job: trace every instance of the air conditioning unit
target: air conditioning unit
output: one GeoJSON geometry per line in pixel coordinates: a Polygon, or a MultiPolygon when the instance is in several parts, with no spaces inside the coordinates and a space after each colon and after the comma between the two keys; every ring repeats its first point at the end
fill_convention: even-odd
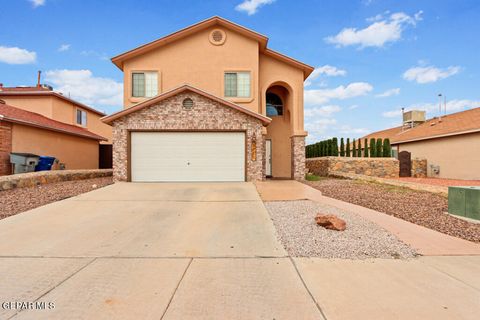
{"type": "Polygon", "coordinates": [[[425,122],[426,116],[426,112],[424,111],[417,110],[413,110],[411,111],[410,111],[403,113],[403,122],[425,122]]]}

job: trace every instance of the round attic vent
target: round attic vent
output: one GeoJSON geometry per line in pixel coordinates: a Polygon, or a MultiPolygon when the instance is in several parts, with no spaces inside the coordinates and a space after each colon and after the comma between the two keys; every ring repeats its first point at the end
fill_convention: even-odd
{"type": "Polygon", "coordinates": [[[215,45],[221,45],[225,42],[226,38],[226,35],[224,31],[219,29],[216,29],[212,31],[209,36],[210,42],[215,45]]]}
{"type": "Polygon", "coordinates": [[[191,109],[193,107],[193,103],[194,104],[192,99],[188,98],[187,98],[185,99],[184,99],[182,103],[183,107],[187,109],[191,109]]]}

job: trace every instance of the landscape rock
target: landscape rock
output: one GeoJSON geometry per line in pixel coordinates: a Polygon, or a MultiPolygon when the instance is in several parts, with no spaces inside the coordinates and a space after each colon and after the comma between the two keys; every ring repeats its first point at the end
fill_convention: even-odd
{"type": "Polygon", "coordinates": [[[346,228],[346,222],[343,220],[334,215],[328,215],[318,214],[315,218],[316,223],[321,226],[327,229],[339,231],[344,231],[346,228]]]}

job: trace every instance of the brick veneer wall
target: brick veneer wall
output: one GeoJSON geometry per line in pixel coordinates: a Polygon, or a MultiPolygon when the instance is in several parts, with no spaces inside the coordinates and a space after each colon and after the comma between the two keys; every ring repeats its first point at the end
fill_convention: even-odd
{"type": "Polygon", "coordinates": [[[419,158],[415,158],[411,160],[411,176],[417,178],[426,178],[427,176],[427,159],[419,158]]]}
{"type": "Polygon", "coordinates": [[[318,158],[310,158],[306,160],[306,166],[309,172],[321,176],[333,176],[337,173],[344,174],[356,174],[376,177],[391,178],[395,178],[399,176],[399,161],[394,158],[363,158],[341,157],[322,157],[318,158]]]}
{"type": "Polygon", "coordinates": [[[306,167],[305,166],[305,137],[301,136],[295,136],[291,138],[292,152],[292,178],[296,180],[304,180],[305,178],[306,167]]]}
{"type": "Polygon", "coordinates": [[[247,181],[263,180],[265,176],[264,163],[264,138],[262,134],[262,122],[258,119],[200,95],[192,92],[184,92],[162,101],[154,105],[129,114],[112,122],[113,130],[113,168],[115,181],[126,181],[128,177],[128,152],[127,148],[128,130],[167,130],[192,131],[197,130],[246,131],[247,141],[246,151],[247,155],[247,173],[246,177],[247,181]],[[185,98],[191,98],[194,102],[193,108],[187,110],[181,105],[185,98]],[[256,160],[252,161],[252,141],[255,136],[256,142],[256,160]]]}
{"type": "Polygon", "coordinates": [[[7,175],[11,174],[10,154],[12,150],[12,127],[11,123],[0,120],[0,175],[7,175]]]}

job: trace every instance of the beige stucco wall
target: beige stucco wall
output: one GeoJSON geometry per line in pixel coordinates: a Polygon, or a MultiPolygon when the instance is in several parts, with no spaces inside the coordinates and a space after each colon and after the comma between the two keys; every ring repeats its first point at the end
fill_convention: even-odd
{"type": "Polygon", "coordinates": [[[224,96],[223,84],[225,71],[251,71],[251,98],[229,98],[229,100],[249,108],[254,111],[258,112],[258,66],[258,55],[259,47],[256,41],[224,28],[219,28],[226,32],[226,42],[222,45],[214,45],[210,43],[209,36],[212,30],[218,27],[213,27],[198,32],[187,37],[128,60],[124,62],[124,103],[126,107],[143,100],[142,98],[132,98],[131,75],[133,71],[158,71],[159,93],[167,91],[186,83],[221,97],[224,96]]]}
{"type": "Polygon", "coordinates": [[[87,112],[87,124],[86,129],[92,132],[108,139],[108,141],[100,142],[103,143],[112,144],[112,127],[104,123],[100,120],[102,116],[89,110],[80,107],[74,104],[54,96],[3,96],[0,98],[10,105],[29,111],[41,114],[51,119],[69,124],[76,125],[76,109],[78,108],[87,112]]]}
{"type": "Polygon", "coordinates": [[[53,118],[53,97],[49,96],[40,97],[24,96],[14,96],[6,95],[0,97],[3,100],[8,104],[15,107],[32,112],[37,113],[49,118],[53,118]]]}
{"type": "Polygon", "coordinates": [[[60,163],[65,163],[67,169],[98,169],[99,150],[98,141],[91,139],[83,138],[52,131],[16,124],[14,124],[12,130],[12,152],[20,152],[31,153],[46,156],[52,156],[59,159],[60,163]]]}
{"type": "Polygon", "coordinates": [[[412,158],[426,158],[428,165],[428,176],[456,179],[480,179],[480,133],[473,133],[448,137],[401,144],[398,151],[407,151],[412,153],[412,158]],[[436,175],[432,173],[431,165],[440,166],[440,174],[436,175]]]}

